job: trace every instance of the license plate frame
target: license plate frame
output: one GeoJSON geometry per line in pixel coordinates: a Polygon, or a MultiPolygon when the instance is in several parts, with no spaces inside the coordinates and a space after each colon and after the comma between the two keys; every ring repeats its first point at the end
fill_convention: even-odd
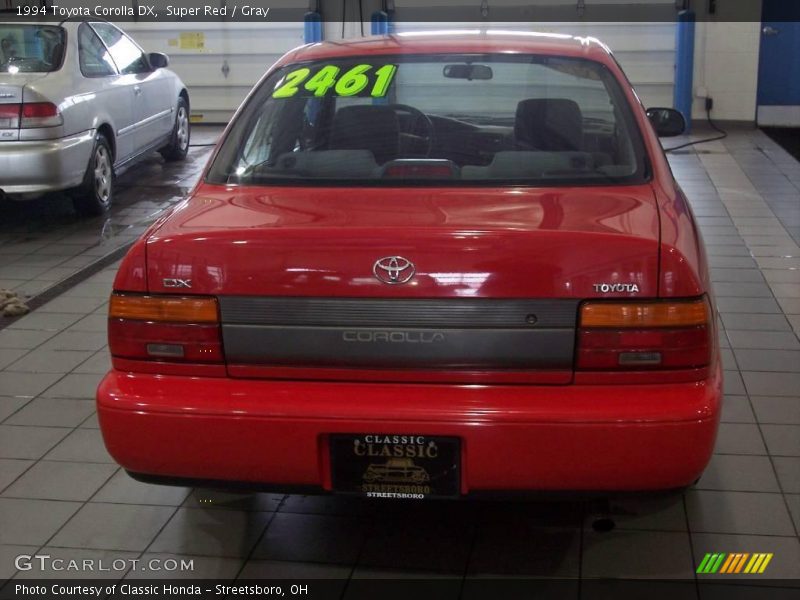
{"type": "Polygon", "coordinates": [[[334,434],[329,436],[329,453],[332,486],[334,493],[374,498],[407,499],[451,499],[460,496],[461,486],[461,439],[456,437],[413,434],[334,434]]]}

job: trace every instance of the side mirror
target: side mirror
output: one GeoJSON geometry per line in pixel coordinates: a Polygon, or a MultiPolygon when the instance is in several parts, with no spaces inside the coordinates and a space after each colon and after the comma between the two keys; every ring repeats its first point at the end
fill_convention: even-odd
{"type": "Polygon", "coordinates": [[[148,60],[151,66],[154,70],[160,68],[166,68],[169,64],[169,57],[165,54],[156,52],[148,53],[148,60]]]}
{"type": "Polygon", "coordinates": [[[686,131],[686,122],[682,114],[677,110],[670,108],[649,108],[646,112],[647,116],[659,137],[671,137],[680,135],[686,131]]]}

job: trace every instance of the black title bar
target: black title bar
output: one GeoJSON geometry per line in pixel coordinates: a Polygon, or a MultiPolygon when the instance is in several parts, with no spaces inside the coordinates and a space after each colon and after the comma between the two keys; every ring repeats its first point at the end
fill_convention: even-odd
{"type": "MultiPolygon", "coordinates": [[[[697,21],[720,22],[762,22],[761,3],[748,0],[727,0],[723,3],[703,0],[656,0],[622,3],[600,0],[531,0],[527,2],[516,0],[465,0],[456,3],[433,0],[422,2],[415,0],[387,2],[380,0],[322,0],[310,2],[215,0],[78,0],[0,0],[0,20],[31,19],[57,22],[66,19],[101,19],[124,22],[302,22],[310,9],[317,9],[322,20],[328,22],[369,22],[377,10],[388,10],[390,18],[396,22],[419,22],[522,23],[531,24],[553,22],[675,22],[680,10],[693,10],[697,21]]],[[[800,21],[800,10],[787,1],[787,9],[778,15],[768,15],[768,21],[800,21]]]]}

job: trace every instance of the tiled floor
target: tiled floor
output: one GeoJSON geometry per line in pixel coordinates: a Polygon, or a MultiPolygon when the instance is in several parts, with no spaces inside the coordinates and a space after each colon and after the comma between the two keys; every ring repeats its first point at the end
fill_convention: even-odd
{"type": "MultiPolygon", "coordinates": [[[[342,598],[357,595],[360,581],[373,577],[451,576],[457,581],[448,597],[480,598],[480,583],[488,577],[548,576],[574,579],[578,584],[555,597],[608,597],[614,590],[589,585],[590,578],[617,577],[673,579],[686,582],[680,597],[717,598],[719,590],[696,585],[695,568],[706,552],[771,552],[775,555],[760,583],[800,585],[800,284],[800,166],[762,133],[738,130],[725,140],[670,156],[676,175],[691,199],[705,237],[717,293],[726,376],[726,400],[716,455],[698,485],[683,495],[612,500],[434,503],[421,504],[375,503],[337,498],[225,493],[143,485],[131,480],[111,461],[102,444],[92,401],[94,388],[107,366],[104,312],[115,267],[109,267],[0,332],[0,578],[15,575],[12,556],[37,551],[57,557],[121,559],[174,558],[193,559],[195,571],[180,575],[231,578],[289,577],[342,579],[342,598]],[[608,517],[616,527],[604,531],[608,517]]],[[[104,574],[113,577],[155,577],[165,573],[126,570],[104,574]]],[[[778,588],[756,588],[751,598],[782,597],[778,588]]],[[[35,570],[15,573],[19,578],[52,575],[35,570]]]]}

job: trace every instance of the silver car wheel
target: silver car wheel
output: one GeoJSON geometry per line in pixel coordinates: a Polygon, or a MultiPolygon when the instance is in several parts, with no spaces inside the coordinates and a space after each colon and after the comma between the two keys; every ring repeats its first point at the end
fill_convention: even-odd
{"type": "Polygon", "coordinates": [[[176,131],[178,146],[182,152],[187,148],[189,141],[189,121],[187,112],[184,106],[179,106],[176,119],[177,133],[176,131]]]}
{"type": "Polygon", "coordinates": [[[104,145],[100,145],[95,149],[94,165],[95,163],[94,174],[95,192],[98,199],[103,203],[107,203],[110,197],[112,182],[112,172],[110,156],[108,149],[104,145]]]}

